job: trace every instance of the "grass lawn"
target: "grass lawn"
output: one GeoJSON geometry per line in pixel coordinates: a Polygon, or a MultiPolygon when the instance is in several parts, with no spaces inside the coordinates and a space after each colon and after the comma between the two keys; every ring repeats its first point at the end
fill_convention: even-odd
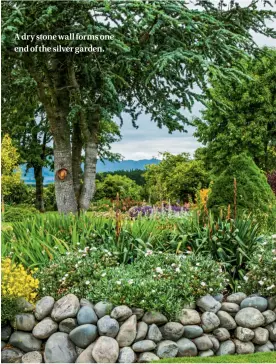
{"type": "Polygon", "coordinates": [[[268,352],[266,353],[259,353],[244,355],[229,355],[209,357],[205,358],[201,357],[185,357],[173,358],[163,359],[159,361],[155,361],[155,363],[276,363],[276,352],[268,352]]]}

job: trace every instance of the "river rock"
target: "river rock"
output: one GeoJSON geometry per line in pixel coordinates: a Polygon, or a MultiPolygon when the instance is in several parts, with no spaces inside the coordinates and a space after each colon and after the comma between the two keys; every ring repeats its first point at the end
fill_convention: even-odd
{"type": "Polygon", "coordinates": [[[33,336],[37,338],[38,339],[46,339],[58,330],[58,324],[49,317],[45,318],[37,324],[34,328],[32,332],[33,336]]]}
{"type": "Polygon", "coordinates": [[[260,346],[256,345],[255,348],[255,352],[269,352],[274,351],[274,347],[272,343],[269,341],[265,344],[260,346]]]}
{"type": "Polygon", "coordinates": [[[215,330],[214,331],[213,333],[214,335],[220,342],[228,340],[230,338],[230,334],[228,330],[225,328],[219,328],[215,330]]]}
{"type": "Polygon", "coordinates": [[[204,332],[210,332],[220,326],[220,320],[216,314],[212,312],[204,312],[201,317],[202,324],[202,328],[204,332]]]}
{"type": "Polygon", "coordinates": [[[255,328],[263,325],[265,321],[264,317],[263,316],[260,311],[255,308],[251,307],[247,307],[242,309],[236,314],[235,319],[237,325],[247,328],[255,328]]]}
{"type": "Polygon", "coordinates": [[[178,352],[177,356],[180,357],[184,357],[197,356],[198,351],[196,346],[191,340],[184,338],[183,338],[177,341],[178,350],[178,352]]]}
{"type": "Polygon", "coordinates": [[[107,315],[105,316],[104,316],[100,319],[99,320],[97,324],[99,332],[99,335],[103,336],[107,336],[115,338],[119,331],[119,323],[114,319],[107,315]]]}
{"type": "Polygon", "coordinates": [[[5,325],[1,325],[1,339],[4,341],[8,341],[12,333],[12,327],[8,324],[3,324],[5,325]]]}
{"type": "Polygon", "coordinates": [[[207,334],[207,335],[210,339],[213,345],[212,351],[213,350],[215,352],[219,349],[220,345],[220,342],[218,340],[215,336],[211,334],[207,334]]]}
{"type": "Polygon", "coordinates": [[[196,346],[199,351],[203,351],[214,348],[213,347],[213,344],[210,338],[206,335],[199,337],[194,339],[193,342],[194,342],[196,346]]]}
{"type": "Polygon", "coordinates": [[[14,328],[17,330],[21,331],[25,331],[29,332],[32,331],[35,325],[36,324],[34,315],[30,313],[22,313],[24,314],[19,314],[15,316],[14,324],[14,328]]]}
{"type": "Polygon", "coordinates": [[[133,315],[127,319],[122,325],[116,338],[120,348],[121,347],[129,346],[134,342],[137,332],[137,327],[136,329],[137,321],[136,315],[133,315]]]}
{"type": "Polygon", "coordinates": [[[264,316],[265,321],[264,325],[267,325],[275,321],[276,321],[276,313],[275,313],[271,310],[267,310],[263,312],[262,313],[263,317],[264,316]]]}
{"type": "Polygon", "coordinates": [[[132,349],[136,352],[145,352],[152,351],[156,348],[156,344],[151,340],[142,340],[137,342],[132,345],[132,349]]]}
{"type": "Polygon", "coordinates": [[[96,324],[98,320],[97,316],[94,310],[94,309],[89,306],[82,306],[78,312],[77,317],[77,321],[79,325],[90,324],[96,324]]]}
{"type": "Polygon", "coordinates": [[[274,296],[269,298],[268,299],[268,309],[271,310],[275,310],[276,308],[276,296],[274,296]]]}
{"type": "Polygon", "coordinates": [[[135,363],[137,359],[137,356],[135,352],[129,347],[125,347],[121,349],[120,350],[118,360],[119,363],[135,363]]]}
{"type": "Polygon", "coordinates": [[[46,343],[44,355],[46,363],[74,363],[77,358],[77,354],[76,351],[75,346],[71,341],[68,334],[61,332],[57,332],[50,336],[46,343]]]}
{"type": "Polygon", "coordinates": [[[3,341],[1,339],[1,352],[3,349],[7,344],[3,341]]]}
{"type": "Polygon", "coordinates": [[[240,310],[240,306],[238,304],[229,302],[223,302],[220,310],[223,311],[228,312],[230,315],[235,314],[240,310]]]}
{"type": "Polygon", "coordinates": [[[243,342],[237,339],[234,340],[235,345],[235,349],[237,354],[250,354],[254,353],[255,349],[254,344],[251,342],[243,342]]]}
{"type": "Polygon", "coordinates": [[[228,330],[236,329],[237,325],[233,317],[228,313],[224,311],[219,311],[218,310],[217,315],[220,321],[220,327],[225,328],[228,330]]]}
{"type": "Polygon", "coordinates": [[[94,309],[94,305],[88,300],[84,298],[81,298],[80,303],[80,307],[84,307],[87,306],[92,308],[93,309],[94,309]]]}
{"type": "Polygon", "coordinates": [[[209,349],[209,350],[199,352],[199,356],[202,357],[210,357],[214,356],[214,352],[213,351],[209,349]]]}
{"type": "Polygon", "coordinates": [[[217,301],[210,295],[206,295],[198,299],[196,303],[197,305],[201,310],[201,311],[205,312],[207,311],[215,313],[218,312],[221,307],[221,303],[217,301]]]}
{"type": "Polygon", "coordinates": [[[180,314],[179,317],[180,322],[185,326],[186,325],[196,325],[201,323],[201,319],[199,314],[198,311],[197,311],[193,309],[183,309],[180,314]]]}
{"type": "Polygon", "coordinates": [[[59,324],[59,331],[64,332],[69,334],[73,329],[77,327],[77,320],[74,318],[69,318],[62,320],[59,324]]]}
{"type": "Polygon", "coordinates": [[[4,363],[21,363],[21,359],[24,354],[23,352],[16,348],[5,348],[1,353],[1,362],[4,363]]]}
{"type": "Polygon", "coordinates": [[[203,334],[203,330],[200,326],[196,325],[187,325],[189,326],[184,326],[184,331],[183,335],[185,338],[192,339],[201,336],[203,334]]]}
{"type": "Polygon", "coordinates": [[[85,349],[80,353],[79,353],[78,357],[76,361],[76,363],[95,363],[95,361],[92,355],[92,351],[95,345],[95,342],[94,342],[91,344],[85,349]]]}
{"type": "Polygon", "coordinates": [[[235,352],[235,345],[232,340],[228,340],[223,342],[222,342],[219,349],[216,353],[217,356],[227,355],[230,354],[234,354],[235,352]]]}
{"type": "Polygon", "coordinates": [[[35,311],[35,306],[29,302],[23,297],[18,297],[16,301],[18,308],[18,312],[25,313],[25,312],[29,312],[33,313],[34,309],[35,311]]]}
{"type": "Polygon", "coordinates": [[[98,335],[98,331],[96,326],[91,324],[86,324],[79,326],[72,330],[69,335],[70,340],[76,345],[81,348],[85,348],[93,342],[95,341],[98,335]]]}
{"type": "Polygon", "coordinates": [[[253,297],[248,297],[243,300],[240,305],[241,309],[248,307],[252,307],[257,309],[261,312],[265,311],[266,310],[268,306],[268,302],[265,298],[257,296],[253,297]]]}
{"type": "Polygon", "coordinates": [[[255,329],[254,330],[254,339],[251,341],[255,344],[260,345],[266,344],[269,339],[269,334],[268,330],[260,327],[259,327],[255,329]]]}
{"type": "Polygon", "coordinates": [[[34,352],[29,352],[22,356],[21,362],[24,363],[42,363],[43,361],[43,359],[41,353],[37,351],[32,351],[34,352]]]}
{"type": "Polygon", "coordinates": [[[219,294],[221,293],[211,296],[217,301],[221,303],[222,302],[224,297],[223,298],[223,294],[219,294]]]}
{"type": "Polygon", "coordinates": [[[145,322],[141,321],[139,323],[138,321],[137,328],[137,333],[136,335],[135,342],[142,340],[144,340],[146,338],[148,330],[148,326],[145,322]]]}
{"type": "Polygon", "coordinates": [[[266,326],[266,328],[269,332],[269,337],[270,341],[276,341],[276,322],[274,322],[266,326]]]}
{"type": "Polygon", "coordinates": [[[52,311],[51,316],[54,321],[59,322],[67,318],[72,318],[76,317],[80,307],[80,304],[78,298],[73,294],[68,294],[60,299],[55,303],[52,311]]]}
{"type": "Polygon", "coordinates": [[[234,334],[235,334],[235,337],[241,341],[246,342],[251,341],[254,337],[254,331],[248,328],[241,327],[237,327],[234,334]]]}
{"type": "Polygon", "coordinates": [[[119,321],[124,321],[130,317],[133,314],[131,309],[128,306],[124,305],[120,305],[122,306],[118,306],[113,309],[110,315],[111,317],[111,318],[115,319],[119,321]]]}
{"type": "Polygon", "coordinates": [[[171,358],[176,356],[178,352],[178,346],[175,342],[168,340],[163,340],[165,341],[161,341],[157,346],[156,351],[157,356],[162,359],[163,358],[171,358]]]}
{"type": "Polygon", "coordinates": [[[175,322],[167,322],[163,327],[163,338],[167,340],[170,340],[175,341],[181,338],[184,332],[184,326],[179,323],[175,322]]]}
{"type": "Polygon", "coordinates": [[[240,305],[241,302],[247,297],[245,293],[241,292],[236,292],[238,293],[234,293],[230,295],[226,298],[226,301],[230,303],[234,303],[240,305]]]}
{"type": "Polygon", "coordinates": [[[98,318],[102,318],[103,316],[110,315],[111,312],[113,308],[113,305],[111,303],[107,302],[99,301],[94,307],[94,309],[98,317],[98,318]]]}
{"type": "Polygon", "coordinates": [[[16,347],[25,352],[37,351],[41,351],[41,347],[42,341],[36,338],[30,333],[29,333],[22,331],[15,331],[11,336],[9,342],[11,345],[16,347]]]}
{"type": "Polygon", "coordinates": [[[132,310],[132,314],[135,315],[136,315],[137,319],[137,321],[141,319],[142,319],[142,318],[144,314],[144,310],[140,308],[133,307],[132,310]]]}
{"type": "Polygon", "coordinates": [[[156,343],[160,342],[161,341],[163,337],[161,332],[156,324],[151,324],[153,325],[150,325],[148,330],[147,339],[154,341],[156,343]]]}
{"type": "Polygon", "coordinates": [[[138,359],[138,363],[151,363],[153,361],[159,360],[159,357],[153,353],[151,352],[147,352],[140,354],[138,359]]]}
{"type": "Polygon", "coordinates": [[[99,363],[116,363],[117,360],[119,355],[119,346],[117,341],[113,338],[105,336],[102,336],[98,338],[92,351],[92,355],[96,362],[99,363]]]}
{"type": "Polygon", "coordinates": [[[146,312],[141,320],[147,323],[148,325],[155,324],[158,326],[162,325],[168,322],[167,318],[161,313],[159,312],[146,312]]]}
{"type": "Polygon", "coordinates": [[[41,320],[50,315],[51,312],[54,306],[55,301],[53,297],[50,296],[46,296],[44,297],[36,303],[35,310],[34,314],[35,314],[36,319],[40,321],[41,320]]]}

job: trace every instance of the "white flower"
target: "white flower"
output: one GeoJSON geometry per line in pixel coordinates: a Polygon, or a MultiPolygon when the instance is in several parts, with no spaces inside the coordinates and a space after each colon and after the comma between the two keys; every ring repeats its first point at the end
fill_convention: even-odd
{"type": "Polygon", "coordinates": [[[178,266],[175,271],[178,273],[180,272],[180,268],[178,266]]]}
{"type": "Polygon", "coordinates": [[[78,242],[75,244],[80,245],[80,243],[78,242]]]}
{"type": "Polygon", "coordinates": [[[157,290],[152,290],[152,293],[155,293],[156,291],[157,290]]]}
{"type": "Polygon", "coordinates": [[[158,267],[155,269],[157,273],[163,274],[163,270],[159,267],[158,267]]]}
{"type": "Polygon", "coordinates": [[[75,264],[75,268],[78,268],[78,264],[75,264]]]}
{"type": "Polygon", "coordinates": [[[246,276],[244,276],[243,279],[247,282],[248,281],[248,277],[246,276]]]}
{"type": "Polygon", "coordinates": [[[200,263],[196,263],[196,266],[200,266],[200,263]]]}
{"type": "Polygon", "coordinates": [[[69,274],[67,273],[66,275],[65,273],[65,277],[68,277],[69,274]]]}
{"type": "Polygon", "coordinates": [[[200,286],[204,286],[202,287],[206,286],[206,283],[204,282],[199,283],[202,285],[200,286]]]}
{"type": "Polygon", "coordinates": [[[148,250],[147,248],[145,255],[146,256],[152,255],[153,253],[153,251],[152,250],[148,250]]]}
{"type": "Polygon", "coordinates": [[[271,238],[276,240],[276,234],[272,235],[271,234],[271,238]]]}
{"type": "Polygon", "coordinates": [[[121,281],[116,281],[116,283],[117,285],[121,285],[121,281]]]}
{"type": "Polygon", "coordinates": [[[88,285],[90,284],[90,281],[86,281],[85,284],[88,285]]]}
{"type": "Polygon", "coordinates": [[[276,286],[273,284],[269,287],[267,287],[267,290],[270,290],[276,286]]]}
{"type": "Polygon", "coordinates": [[[77,251],[80,253],[84,252],[80,249],[77,251]]]}
{"type": "Polygon", "coordinates": [[[104,272],[104,274],[103,272],[101,276],[104,277],[106,276],[106,272],[104,272]]]}
{"type": "Polygon", "coordinates": [[[188,250],[187,249],[186,254],[191,254],[192,252],[188,250]]]}
{"type": "Polygon", "coordinates": [[[82,257],[86,257],[86,254],[82,254],[82,257]]]}
{"type": "Polygon", "coordinates": [[[238,284],[237,288],[241,288],[240,284],[239,286],[238,284]]]}
{"type": "Polygon", "coordinates": [[[42,288],[43,292],[46,288],[44,287],[42,288]]]}
{"type": "Polygon", "coordinates": [[[91,247],[90,250],[95,251],[97,251],[97,248],[95,247],[91,247]]]}
{"type": "Polygon", "coordinates": [[[208,290],[211,292],[213,292],[213,289],[211,288],[208,290]]]}
{"type": "Polygon", "coordinates": [[[260,280],[260,281],[257,282],[262,286],[264,283],[264,282],[260,280]]]}

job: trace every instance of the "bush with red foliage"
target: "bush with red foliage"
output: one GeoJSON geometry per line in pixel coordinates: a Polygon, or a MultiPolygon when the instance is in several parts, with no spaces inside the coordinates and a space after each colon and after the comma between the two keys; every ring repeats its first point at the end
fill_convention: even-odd
{"type": "Polygon", "coordinates": [[[276,196],[276,170],[272,172],[267,175],[267,180],[273,191],[276,196]]]}

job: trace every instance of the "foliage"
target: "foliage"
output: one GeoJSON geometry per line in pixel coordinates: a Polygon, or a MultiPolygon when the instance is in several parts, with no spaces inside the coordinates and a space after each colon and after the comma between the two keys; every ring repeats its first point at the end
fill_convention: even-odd
{"type": "Polygon", "coordinates": [[[129,178],[125,176],[117,175],[108,175],[100,182],[97,181],[96,188],[96,192],[95,199],[98,200],[105,198],[116,199],[117,193],[121,199],[132,198],[130,199],[138,200],[140,199],[141,191],[141,187],[137,185],[134,181],[129,178]]]}
{"type": "Polygon", "coordinates": [[[111,199],[104,199],[106,198],[99,200],[92,203],[90,209],[92,211],[100,212],[109,211],[117,211],[118,209],[123,212],[124,212],[128,211],[131,207],[136,206],[142,206],[144,203],[140,201],[134,200],[130,198],[121,199],[121,198],[113,200],[111,199]]]}
{"type": "Polygon", "coordinates": [[[96,174],[96,179],[100,181],[104,181],[102,180],[108,175],[118,175],[125,176],[129,178],[134,181],[137,185],[142,186],[145,184],[145,180],[143,175],[145,172],[145,170],[139,169],[136,169],[132,170],[119,170],[112,172],[101,172],[96,174]]]}
{"type": "Polygon", "coordinates": [[[15,222],[24,221],[35,216],[39,213],[34,207],[30,206],[23,206],[17,205],[16,207],[10,206],[6,206],[4,214],[2,216],[3,221],[6,222],[15,222]]]}
{"type": "Polygon", "coordinates": [[[246,151],[253,159],[257,166],[267,171],[274,169],[276,162],[276,132],[275,113],[276,103],[275,99],[276,83],[276,50],[264,48],[261,55],[257,57],[252,57],[246,60],[242,60],[241,65],[235,61],[237,69],[242,65],[246,70],[250,78],[246,79],[226,80],[224,85],[215,77],[209,79],[211,85],[207,107],[202,113],[202,118],[195,121],[197,128],[195,135],[206,145],[205,152],[205,159],[215,172],[223,170],[225,164],[229,163],[232,156],[246,151]]]}
{"type": "Polygon", "coordinates": [[[250,157],[243,153],[232,157],[229,164],[222,173],[216,177],[212,186],[212,190],[208,198],[207,207],[211,209],[217,210],[221,208],[227,209],[228,205],[231,205],[233,210],[237,206],[238,211],[246,210],[250,212],[255,210],[267,213],[270,213],[275,205],[275,197],[270,187],[267,182],[265,175],[259,169],[250,157]],[[237,189],[235,193],[234,181],[234,178],[236,177],[237,189]],[[235,194],[236,192],[236,202],[235,199],[235,194]]]}
{"type": "Polygon", "coordinates": [[[55,187],[53,183],[52,183],[44,187],[44,198],[45,210],[48,211],[55,211],[57,210],[57,206],[55,194],[55,187]]]}
{"type": "Polygon", "coordinates": [[[273,235],[274,239],[270,239],[259,246],[252,256],[248,264],[247,268],[249,271],[244,277],[245,282],[242,288],[245,292],[252,293],[252,292],[260,294],[264,296],[274,296],[276,293],[276,279],[275,275],[276,267],[276,235],[273,235]]]}
{"type": "Polygon", "coordinates": [[[275,195],[276,195],[276,170],[272,172],[267,175],[267,179],[268,183],[272,189],[275,195]]]}
{"type": "Polygon", "coordinates": [[[13,320],[16,314],[20,313],[20,307],[18,303],[18,299],[17,297],[7,296],[3,296],[2,294],[1,301],[1,322],[2,324],[6,323],[11,320],[13,320]]]}
{"type": "Polygon", "coordinates": [[[13,263],[10,258],[6,258],[2,261],[1,272],[1,291],[2,297],[21,297],[25,298],[28,302],[34,302],[37,295],[37,290],[39,286],[39,280],[34,278],[32,274],[35,273],[32,271],[30,272],[25,269],[22,264],[17,265],[13,263]]]}
{"type": "Polygon", "coordinates": [[[189,202],[189,196],[194,198],[198,189],[200,188],[207,187],[209,182],[209,177],[201,161],[190,160],[189,154],[185,153],[174,155],[167,153],[162,153],[162,161],[157,165],[152,165],[146,166],[145,178],[147,190],[151,200],[153,202],[165,200],[170,200],[173,202],[189,202]]]}
{"type": "Polygon", "coordinates": [[[10,194],[9,195],[5,197],[5,202],[9,205],[17,205],[21,204],[34,205],[35,203],[35,191],[33,186],[30,186],[26,184],[21,180],[20,182],[15,184],[11,184],[9,187],[10,194]]]}
{"type": "Polygon", "coordinates": [[[108,300],[115,304],[123,304],[140,307],[149,310],[156,310],[173,317],[182,308],[185,303],[192,302],[198,297],[207,293],[220,292],[225,288],[226,278],[219,265],[207,257],[195,256],[183,256],[156,254],[148,251],[132,264],[117,266],[113,252],[101,250],[95,252],[92,247],[85,252],[75,253],[56,260],[38,274],[41,284],[41,294],[52,295],[56,297],[69,292],[74,293],[81,297],[85,297],[95,302],[102,300],[108,300]]]}

